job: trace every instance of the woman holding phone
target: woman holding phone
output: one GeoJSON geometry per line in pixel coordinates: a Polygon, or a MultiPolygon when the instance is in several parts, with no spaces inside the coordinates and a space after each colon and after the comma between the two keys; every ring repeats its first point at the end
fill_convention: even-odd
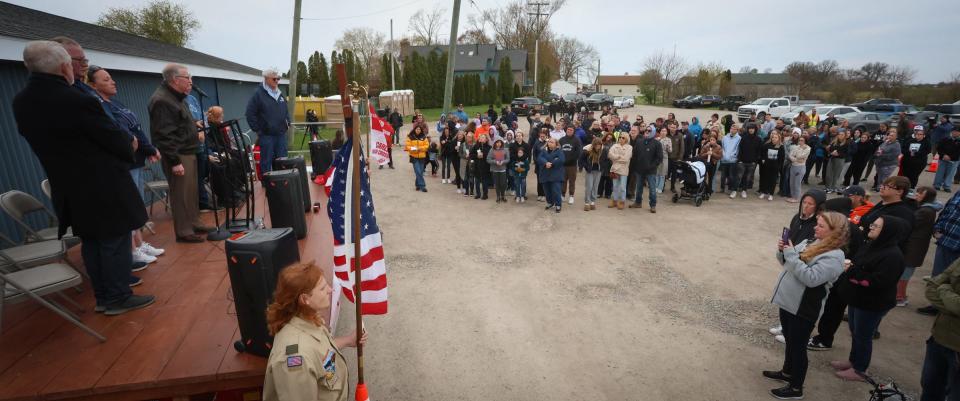
{"type": "Polygon", "coordinates": [[[779,399],[799,399],[803,397],[803,386],[808,365],[806,345],[822,309],[831,285],[844,270],[844,253],[841,248],[847,243],[849,236],[847,217],[837,212],[823,212],[817,218],[813,241],[805,240],[796,245],[789,241],[778,240],[777,260],[784,266],[775,288],[772,302],[780,307],[780,320],[786,344],[783,366],[779,371],[762,371],[764,377],[786,383],[783,387],[772,389],[770,394],[779,399]]]}

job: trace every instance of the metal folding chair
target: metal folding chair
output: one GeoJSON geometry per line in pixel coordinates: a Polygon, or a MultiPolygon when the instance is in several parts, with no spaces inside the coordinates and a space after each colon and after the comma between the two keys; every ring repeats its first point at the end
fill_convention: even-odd
{"type": "MultiPolygon", "coordinates": [[[[58,240],[58,221],[54,213],[47,208],[38,200],[32,196],[21,191],[16,190],[12,190],[0,195],[0,206],[17,224],[21,229],[26,242],[54,240],[58,240]],[[46,216],[49,224],[47,228],[35,229],[25,221],[25,216],[31,213],[40,213],[46,216]]],[[[80,238],[73,235],[72,231],[69,227],[62,239],[66,243],[69,248],[80,243],[80,238]]]]}
{"type": "Polygon", "coordinates": [[[144,182],[144,186],[150,194],[149,205],[149,213],[152,218],[153,205],[157,198],[163,202],[165,210],[169,210],[169,202],[168,198],[169,190],[169,183],[164,179],[157,179],[156,175],[152,169],[148,166],[144,168],[151,176],[151,180],[144,182]]]}
{"type": "Polygon", "coordinates": [[[55,301],[43,298],[50,294],[56,294],[78,307],[74,301],[60,292],[65,289],[75,287],[82,283],[81,275],[74,269],[64,264],[54,263],[46,264],[29,268],[22,268],[4,251],[0,251],[0,333],[2,333],[2,321],[4,305],[22,302],[28,299],[32,299],[69,321],[100,341],[105,342],[106,338],[80,321],[79,317],[55,301]]]}

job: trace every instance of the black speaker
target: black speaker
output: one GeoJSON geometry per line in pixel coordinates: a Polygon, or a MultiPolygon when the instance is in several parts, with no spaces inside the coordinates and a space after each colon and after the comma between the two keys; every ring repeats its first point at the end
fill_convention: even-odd
{"type": "Polygon", "coordinates": [[[266,309],[271,302],[278,275],[282,269],[300,260],[297,241],[290,228],[246,231],[239,233],[226,240],[225,249],[232,291],[241,339],[234,344],[235,350],[265,357],[269,356],[273,340],[268,331],[266,317],[266,309]]]}
{"type": "Polygon", "coordinates": [[[319,141],[313,141],[309,143],[309,146],[312,163],[312,167],[314,176],[323,175],[332,163],[333,157],[331,142],[324,140],[319,141]]]}
{"type": "Polygon", "coordinates": [[[262,180],[265,188],[270,214],[272,228],[291,227],[299,240],[304,238],[307,232],[305,215],[302,211],[303,203],[301,199],[300,179],[298,170],[275,170],[263,174],[262,180]]]}
{"type": "Polygon", "coordinates": [[[284,157],[278,158],[273,161],[273,170],[278,170],[295,169],[300,174],[300,186],[302,197],[304,212],[311,212],[312,204],[310,193],[309,180],[306,173],[306,168],[305,161],[302,156],[297,156],[295,157],[284,157]]]}

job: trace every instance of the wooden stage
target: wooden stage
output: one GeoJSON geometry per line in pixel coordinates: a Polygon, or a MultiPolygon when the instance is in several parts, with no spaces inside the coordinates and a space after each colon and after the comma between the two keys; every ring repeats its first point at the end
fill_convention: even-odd
{"type": "MultiPolygon", "coordinates": [[[[145,270],[134,274],[143,278],[144,284],[133,289],[135,293],[156,295],[156,303],[146,308],[111,318],[93,312],[92,289],[84,282],[84,292],[65,291],[86,309],[80,315],[83,322],[108,338],[102,343],[59,316],[32,301],[7,306],[4,312],[3,333],[0,337],[0,400],[42,399],[137,400],[175,398],[227,390],[262,387],[266,359],[234,351],[233,344],[239,336],[222,241],[186,245],[174,241],[171,217],[160,202],[153,207],[156,236],[145,231],[145,240],[167,252],[145,270]]],[[[321,186],[310,183],[313,200],[324,204],[319,213],[307,213],[308,236],[300,242],[301,260],[316,260],[327,267],[332,259],[332,235],[325,211],[326,198],[321,186]]],[[[255,214],[264,217],[266,226],[270,227],[263,191],[256,183],[255,214]]],[[[78,245],[67,256],[74,266],[83,266],[78,245]]],[[[212,225],[213,213],[204,213],[202,217],[212,225]]]]}

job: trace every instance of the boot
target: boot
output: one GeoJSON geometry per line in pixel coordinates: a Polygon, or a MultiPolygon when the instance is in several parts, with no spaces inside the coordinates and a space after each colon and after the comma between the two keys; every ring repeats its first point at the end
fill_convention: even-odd
{"type": "Polygon", "coordinates": [[[585,205],[584,207],[584,211],[590,211],[591,209],[590,210],[590,205],[585,205]]]}
{"type": "Polygon", "coordinates": [[[620,210],[623,210],[625,207],[625,201],[619,201],[618,204],[617,208],[620,210]]]}
{"type": "Polygon", "coordinates": [[[617,206],[617,201],[613,200],[611,200],[609,205],[608,208],[613,208],[617,206]]]}

